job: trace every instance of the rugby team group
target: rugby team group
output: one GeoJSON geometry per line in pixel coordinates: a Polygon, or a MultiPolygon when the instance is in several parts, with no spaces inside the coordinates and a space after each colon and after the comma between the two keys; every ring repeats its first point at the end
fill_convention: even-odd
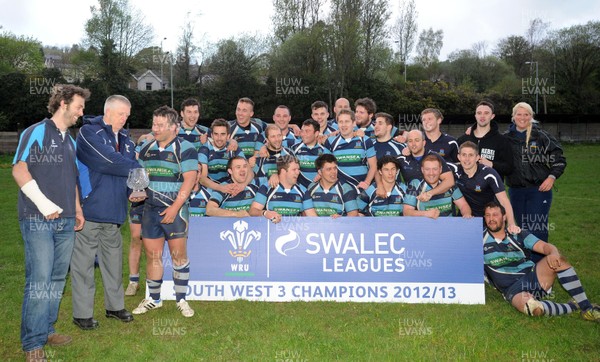
{"type": "Polygon", "coordinates": [[[20,189],[18,200],[19,221],[25,248],[26,280],[21,323],[21,341],[28,360],[44,360],[44,345],[58,346],[70,343],[72,338],[54,331],[68,270],[71,274],[73,322],[84,331],[100,327],[94,317],[95,265],[99,266],[103,282],[106,317],[124,321],[162,306],[163,248],[166,240],[172,259],[174,290],[177,308],[185,318],[195,314],[187,299],[190,263],[187,253],[188,222],[190,217],[263,217],[276,224],[291,216],[350,217],[484,217],[483,255],[486,279],[518,310],[531,316],[564,314],[579,311],[583,319],[600,322],[600,308],[589,301],[573,267],[548,240],[552,188],[567,166],[560,143],[536,122],[530,105],[523,102],[514,105],[511,125],[501,134],[491,101],[482,101],[475,106],[475,121],[458,140],[440,131],[443,116],[439,109],[427,108],[420,113],[420,124],[397,124],[389,113],[377,112],[376,103],[368,97],[355,100],[353,111],[348,98],[337,99],[332,109],[322,100],[311,104],[311,117],[298,126],[291,123],[291,110],[283,104],[274,109],[272,124],[254,117],[254,102],[249,98],[240,98],[235,109],[236,120],[215,119],[209,128],[198,124],[202,105],[194,98],[183,100],[179,113],[166,105],[155,109],[152,119],[152,132],[134,142],[124,128],[131,111],[131,102],[120,94],[106,98],[103,116],[85,118],[75,140],[67,130],[81,118],[90,91],[73,85],[55,85],[47,107],[51,116],[22,131],[13,164],[13,176],[20,189]],[[140,284],[139,268],[142,245],[146,256],[146,285],[150,294],[131,313],[125,309],[124,297],[137,294],[140,284]],[[125,289],[122,282],[123,259],[121,228],[129,216],[131,235],[129,255],[129,283],[125,289]],[[556,278],[573,299],[565,304],[545,299],[556,278]],[[131,177],[137,168],[136,175],[147,175],[147,188],[133,192],[128,186],[144,181],[131,177]]]}

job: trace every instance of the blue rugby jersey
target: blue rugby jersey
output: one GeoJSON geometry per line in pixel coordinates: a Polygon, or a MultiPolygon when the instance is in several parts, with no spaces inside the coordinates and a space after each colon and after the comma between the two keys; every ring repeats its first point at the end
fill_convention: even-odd
{"type": "Polygon", "coordinates": [[[214,191],[201,185],[197,192],[193,192],[190,197],[189,206],[189,215],[193,217],[199,217],[206,216],[206,207],[211,196],[211,193],[214,193],[214,191]]]}
{"type": "Polygon", "coordinates": [[[264,130],[261,124],[252,119],[246,128],[238,125],[237,120],[229,121],[231,138],[236,140],[238,142],[238,146],[247,158],[254,156],[254,152],[262,146],[259,139],[261,134],[264,130]]]}
{"type": "Polygon", "coordinates": [[[431,209],[438,209],[440,212],[440,216],[453,216],[455,212],[454,200],[457,200],[464,196],[456,186],[452,187],[447,191],[445,193],[432,196],[430,200],[426,202],[417,201],[417,196],[434,188],[424,180],[418,180],[414,179],[409,185],[404,200],[405,204],[415,207],[416,210],[425,211],[431,209]]]}
{"type": "Polygon", "coordinates": [[[406,156],[400,155],[397,159],[399,162],[400,168],[400,172],[398,175],[398,181],[403,181],[399,179],[401,175],[405,184],[410,184],[414,179],[420,180],[424,178],[421,171],[421,161],[426,155],[431,154],[436,155],[442,162],[442,173],[452,171],[445,160],[438,154],[434,152],[430,151],[425,151],[425,153],[423,156],[416,158],[412,155],[406,156]]]}
{"type": "Polygon", "coordinates": [[[332,123],[331,125],[329,122],[325,130],[326,131],[321,132],[322,135],[326,135],[326,136],[338,131],[339,127],[338,129],[337,123],[332,123]]]}
{"type": "Polygon", "coordinates": [[[376,154],[377,159],[378,159],[384,156],[391,156],[397,158],[402,155],[402,150],[407,147],[405,144],[395,141],[393,138],[385,142],[380,142],[375,139],[374,142],[374,146],[376,154]]]}
{"type": "Polygon", "coordinates": [[[376,157],[373,141],[367,137],[354,137],[347,140],[340,135],[329,137],[324,145],[338,160],[339,177],[340,181],[349,183],[356,187],[360,182],[364,181],[368,173],[367,159],[376,157]]]}
{"type": "Polygon", "coordinates": [[[303,211],[314,208],[313,202],[303,186],[296,184],[291,189],[287,190],[280,184],[273,188],[270,188],[266,185],[262,185],[258,190],[255,197],[255,201],[262,205],[265,210],[270,210],[286,216],[300,216],[303,211]]]}
{"type": "Polygon", "coordinates": [[[239,156],[246,158],[244,154],[239,147],[236,151],[228,151],[229,142],[221,149],[215,148],[211,142],[208,142],[200,148],[198,155],[198,160],[200,164],[206,164],[208,168],[208,177],[216,182],[221,183],[229,179],[229,175],[227,171],[227,164],[229,160],[234,157],[239,156]]]}
{"type": "Polygon", "coordinates": [[[364,133],[366,137],[372,139],[375,143],[376,137],[374,133],[374,126],[371,122],[367,127],[360,128],[357,126],[356,125],[354,129],[355,131],[360,130],[362,130],[364,133]]]}
{"type": "Polygon", "coordinates": [[[435,152],[441,156],[446,162],[450,162],[454,163],[458,162],[458,149],[459,147],[456,138],[443,133],[435,142],[430,142],[432,141],[425,136],[426,143],[425,148],[426,152],[431,151],[435,152]]]}
{"type": "Polygon", "coordinates": [[[358,206],[361,213],[367,216],[373,216],[377,217],[382,216],[403,216],[403,204],[406,193],[406,186],[401,183],[396,183],[390,193],[386,198],[382,198],[376,195],[377,185],[374,183],[360,193],[357,200],[358,206]]]}
{"type": "Polygon", "coordinates": [[[525,249],[532,250],[534,246],[539,240],[536,236],[524,230],[520,233],[516,235],[512,235],[507,232],[504,240],[497,240],[485,229],[483,235],[484,269],[494,285],[502,292],[521,278],[526,272],[534,267],[535,263],[528,258],[529,252],[525,249]]]}
{"type": "MultiPolygon", "coordinates": [[[[64,140],[60,131],[51,119],[47,118],[27,128],[21,135],[13,161],[13,165],[21,161],[26,162],[28,170],[31,175],[44,195],[62,209],[61,217],[75,217],[76,199],[76,189],[78,173],[76,162],[76,143],[67,129],[64,140]]],[[[19,190],[18,195],[18,215],[20,221],[29,218],[41,221],[45,219],[33,202],[19,190]]]]}
{"type": "Polygon", "coordinates": [[[496,199],[495,195],[500,192],[505,191],[504,185],[500,176],[493,168],[487,167],[478,163],[476,172],[470,179],[459,164],[456,174],[456,186],[458,186],[471,208],[473,216],[480,217],[484,217],[484,208],[486,204],[496,199]]]}
{"type": "Polygon", "coordinates": [[[148,194],[147,203],[154,206],[163,206],[167,207],[172,205],[183,183],[183,173],[191,171],[197,171],[198,167],[198,154],[194,147],[191,143],[181,139],[176,136],[164,149],[160,149],[157,142],[153,140],[146,142],[141,148],[138,160],[141,165],[146,169],[149,175],[150,183],[148,189],[148,194]]]}
{"type": "Polygon", "coordinates": [[[266,184],[271,176],[274,174],[277,174],[277,167],[276,162],[279,157],[292,154],[291,150],[283,147],[280,151],[275,152],[275,151],[268,150],[269,154],[269,157],[257,157],[255,165],[253,169],[255,175],[254,182],[258,185],[266,184]]]}
{"type": "Polygon", "coordinates": [[[188,129],[181,127],[177,136],[193,144],[194,148],[198,151],[202,145],[200,141],[200,137],[205,134],[210,135],[210,128],[202,125],[196,125],[192,129],[188,129]]]}
{"type": "Polygon", "coordinates": [[[334,214],[338,214],[342,216],[346,216],[348,212],[359,209],[356,201],[357,195],[356,188],[346,183],[343,184],[338,181],[329,189],[326,191],[320,183],[314,183],[308,188],[307,192],[313,201],[314,208],[318,216],[330,216],[334,214]]]}
{"type": "Polygon", "coordinates": [[[234,196],[227,193],[223,193],[218,191],[213,191],[210,198],[210,201],[213,201],[222,209],[234,211],[242,211],[240,210],[248,211],[255,198],[256,193],[258,189],[257,185],[250,184],[242,191],[234,196]]]}
{"type": "Polygon", "coordinates": [[[291,147],[291,152],[298,158],[300,167],[300,175],[298,178],[298,183],[302,185],[306,188],[311,184],[318,173],[315,164],[315,160],[322,154],[330,154],[331,152],[322,145],[317,142],[312,148],[301,142],[300,142],[291,147]]]}

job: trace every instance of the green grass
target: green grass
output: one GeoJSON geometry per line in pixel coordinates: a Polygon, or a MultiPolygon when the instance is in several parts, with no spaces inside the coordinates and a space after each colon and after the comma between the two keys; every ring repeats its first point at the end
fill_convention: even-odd
{"type": "MultiPolygon", "coordinates": [[[[600,325],[584,321],[577,315],[549,318],[529,318],[516,311],[493,290],[486,286],[487,304],[474,306],[315,302],[271,303],[242,301],[228,302],[189,302],[197,312],[193,318],[184,318],[177,312],[173,301],[167,301],[162,309],[140,316],[132,323],[126,324],[104,318],[101,278],[98,271],[95,316],[100,322],[100,328],[94,331],[81,331],[72,324],[71,288],[68,280],[56,330],[74,337],[73,344],[58,348],[46,348],[54,360],[72,361],[105,360],[111,361],[216,360],[345,360],[436,360],[501,361],[530,360],[579,361],[600,360],[600,325]]],[[[568,165],[565,175],[558,181],[551,213],[551,240],[575,266],[591,301],[600,302],[600,255],[598,239],[600,232],[600,195],[590,190],[600,190],[600,146],[596,145],[565,146],[568,165]]],[[[19,338],[20,316],[24,278],[23,247],[16,217],[16,202],[17,188],[10,174],[10,157],[1,157],[0,162],[0,222],[3,238],[0,254],[0,291],[2,311],[0,321],[0,360],[23,360],[19,338]]],[[[142,298],[140,293],[135,297],[126,297],[126,307],[132,310],[142,298]]],[[[559,301],[568,301],[568,295],[555,283],[555,298],[559,301]]],[[[128,229],[123,228],[124,241],[129,239],[128,229]]],[[[123,251],[125,261],[128,247],[127,241],[123,251]]],[[[124,266],[124,283],[128,277],[124,266]]]]}

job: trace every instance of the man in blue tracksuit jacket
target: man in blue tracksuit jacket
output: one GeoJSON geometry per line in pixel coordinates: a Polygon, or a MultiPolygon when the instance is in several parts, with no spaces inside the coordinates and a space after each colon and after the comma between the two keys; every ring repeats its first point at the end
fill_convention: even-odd
{"type": "Polygon", "coordinates": [[[106,317],[113,318],[126,322],[132,321],[133,317],[124,307],[124,292],[122,284],[122,242],[120,227],[126,220],[128,203],[127,177],[131,169],[140,167],[135,156],[135,144],[123,127],[130,113],[131,105],[128,99],[119,95],[114,95],[107,98],[104,107],[104,115],[85,121],[77,137],[77,155],[80,172],[79,178],[82,198],[82,209],[87,222],[83,229],[77,233],[71,263],[71,276],[73,295],[73,322],[82,329],[87,330],[98,328],[98,323],[93,317],[95,288],[94,275],[94,259],[97,254],[103,281],[106,317]]]}

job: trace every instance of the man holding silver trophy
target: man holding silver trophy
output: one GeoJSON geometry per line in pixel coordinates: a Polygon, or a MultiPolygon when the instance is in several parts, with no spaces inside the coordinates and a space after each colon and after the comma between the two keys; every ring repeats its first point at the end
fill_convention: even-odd
{"type": "MultiPolygon", "coordinates": [[[[133,321],[133,315],[124,308],[124,291],[122,283],[122,240],[120,226],[126,222],[128,203],[127,179],[132,169],[142,170],[136,160],[135,144],[123,128],[130,113],[131,105],[126,97],[112,94],[105,102],[104,115],[85,121],[77,137],[77,153],[83,212],[87,222],[82,230],[77,233],[71,263],[71,278],[73,294],[73,321],[80,329],[89,330],[97,328],[99,324],[94,318],[94,296],[95,292],[94,269],[94,261],[97,254],[103,282],[106,317],[128,322],[133,321]]],[[[143,190],[143,182],[135,185],[143,190]]],[[[146,196],[139,194],[140,200],[146,196]]]]}
{"type": "Polygon", "coordinates": [[[146,256],[146,283],[150,297],[145,299],[131,313],[136,314],[143,314],[151,310],[162,307],[161,290],[163,279],[163,251],[165,240],[168,244],[172,262],[174,287],[177,307],[184,317],[192,317],[194,312],[185,299],[189,280],[190,264],[187,254],[187,240],[189,213],[188,204],[191,192],[195,185],[198,167],[198,154],[193,144],[177,136],[179,125],[177,112],[164,105],[153,112],[152,132],[155,139],[144,142],[139,151],[138,161],[149,173],[148,197],[145,202],[142,220],[142,238],[146,256]]]}

